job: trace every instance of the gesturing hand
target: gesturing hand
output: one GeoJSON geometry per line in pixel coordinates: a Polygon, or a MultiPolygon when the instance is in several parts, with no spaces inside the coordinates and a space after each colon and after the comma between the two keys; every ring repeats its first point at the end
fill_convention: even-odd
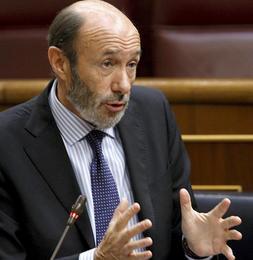
{"type": "Polygon", "coordinates": [[[241,233],[231,228],[240,224],[242,220],[236,216],[231,216],[226,218],[222,218],[227,211],[230,205],[230,200],[225,199],[217,205],[210,211],[207,213],[200,213],[192,209],[189,193],[184,189],[180,189],[180,200],[182,215],[182,230],[185,237],[187,241],[189,247],[193,252],[199,256],[209,256],[218,254],[222,253],[230,260],[235,259],[231,248],[225,243],[229,240],[240,240],[242,237],[241,233]]]}
{"type": "Polygon", "coordinates": [[[128,208],[128,203],[126,200],[122,200],[122,201],[116,209],[113,217],[110,223],[107,231],[103,239],[99,245],[95,252],[95,260],[122,260],[127,259],[140,260],[151,259],[152,255],[151,251],[148,250],[140,252],[135,252],[134,249],[144,248],[152,245],[152,241],[149,237],[134,241],[130,240],[136,235],[144,231],[152,226],[151,221],[147,219],[140,222],[128,229],[127,226],[128,223],[131,218],[140,211],[140,207],[138,203],[135,203],[128,208]]]}

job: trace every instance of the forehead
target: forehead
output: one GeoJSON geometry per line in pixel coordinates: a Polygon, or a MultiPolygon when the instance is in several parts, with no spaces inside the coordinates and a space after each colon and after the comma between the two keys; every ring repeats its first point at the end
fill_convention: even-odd
{"type": "Polygon", "coordinates": [[[112,24],[108,26],[105,24],[102,26],[98,26],[90,28],[87,28],[87,26],[84,26],[80,29],[76,44],[78,51],[86,51],[93,52],[96,54],[112,54],[120,52],[140,52],[140,38],[138,32],[133,25],[129,24],[124,24],[122,27],[122,24],[112,24]]]}

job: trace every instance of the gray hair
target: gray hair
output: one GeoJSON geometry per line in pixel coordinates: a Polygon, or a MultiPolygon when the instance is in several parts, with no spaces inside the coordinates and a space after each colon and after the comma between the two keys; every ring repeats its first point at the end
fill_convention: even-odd
{"type": "Polygon", "coordinates": [[[68,58],[71,65],[74,66],[76,65],[76,60],[77,56],[74,44],[77,35],[80,28],[83,24],[83,19],[80,15],[76,13],[70,8],[66,7],[58,13],[58,14],[54,19],[49,28],[48,37],[48,46],[53,46],[57,47],[63,51],[64,55],[68,58]]]}

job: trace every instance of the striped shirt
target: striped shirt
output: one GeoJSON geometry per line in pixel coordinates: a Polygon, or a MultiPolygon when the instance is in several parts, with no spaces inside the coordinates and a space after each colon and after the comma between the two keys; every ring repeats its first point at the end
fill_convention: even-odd
{"type": "MultiPolygon", "coordinates": [[[[86,205],[93,232],[94,238],[96,238],[96,234],[93,203],[91,187],[90,170],[89,170],[93,155],[92,150],[85,137],[94,127],[87,122],[75,115],[59,102],[56,95],[56,89],[57,81],[55,81],[51,90],[49,97],[49,102],[53,116],[59,129],[76,177],[82,193],[87,197],[87,201],[86,205]]],[[[130,205],[134,202],[133,195],[128,175],[128,171],[125,162],[125,157],[120,137],[116,128],[103,129],[106,134],[102,142],[102,151],[116,183],[120,199],[125,198],[127,199],[130,205]]],[[[91,249],[79,255],[79,260],[94,260],[94,253],[95,249],[91,249]]],[[[139,222],[136,214],[129,222],[129,227],[139,222]]],[[[139,234],[132,239],[135,240],[142,238],[143,234],[139,234]]],[[[186,259],[193,260],[193,259],[186,255],[186,259]]],[[[211,257],[207,257],[206,260],[213,258],[211,257]]]]}
{"type": "MultiPolygon", "coordinates": [[[[49,97],[49,102],[53,116],[59,129],[62,138],[70,160],[78,183],[81,191],[87,197],[87,201],[86,205],[93,232],[94,238],[96,238],[96,234],[94,214],[94,210],[91,187],[90,168],[93,154],[92,150],[85,137],[94,127],[70,111],[58,101],[56,94],[56,89],[57,81],[55,81],[51,90],[49,97]]],[[[116,183],[120,199],[125,198],[127,199],[130,205],[134,202],[133,195],[128,175],[128,171],[125,162],[125,157],[121,141],[118,132],[116,128],[103,129],[106,134],[102,142],[102,151],[116,183]]],[[[89,250],[79,255],[79,260],[93,260],[94,250],[89,250]]],[[[136,215],[129,221],[129,227],[135,224],[139,221],[136,215]]],[[[139,239],[143,236],[141,233],[133,239],[139,239]]]]}

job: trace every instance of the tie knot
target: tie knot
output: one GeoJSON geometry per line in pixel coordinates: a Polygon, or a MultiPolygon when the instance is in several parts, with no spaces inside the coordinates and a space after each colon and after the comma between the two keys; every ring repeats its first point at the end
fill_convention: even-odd
{"type": "Polygon", "coordinates": [[[105,133],[99,130],[93,130],[86,135],[86,138],[92,149],[95,153],[101,150],[102,139],[104,138],[105,134],[105,133]]]}

